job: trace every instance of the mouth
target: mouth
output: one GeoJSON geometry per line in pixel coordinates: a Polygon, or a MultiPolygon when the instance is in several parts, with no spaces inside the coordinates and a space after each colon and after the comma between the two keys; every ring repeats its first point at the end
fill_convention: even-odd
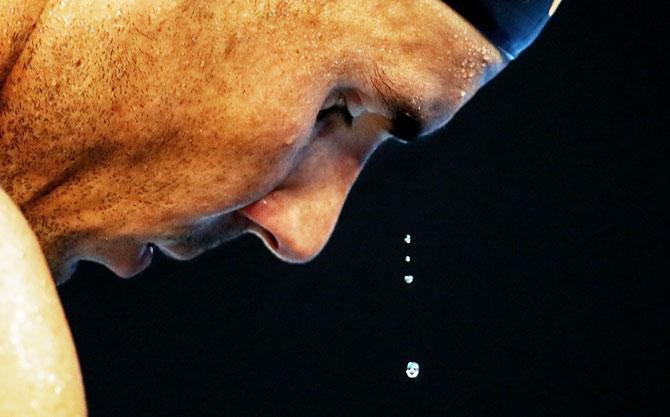
{"type": "Polygon", "coordinates": [[[122,278],[130,278],[146,270],[151,264],[154,254],[158,251],[170,258],[181,261],[193,259],[204,252],[236,238],[248,231],[250,221],[244,216],[236,212],[231,212],[200,220],[193,224],[179,228],[168,233],[152,238],[149,242],[140,244],[129,258],[127,250],[122,257],[120,252],[113,253],[114,249],[108,251],[104,264],[117,275],[122,278]]]}
{"type": "Polygon", "coordinates": [[[122,278],[130,278],[138,274],[146,269],[150,266],[154,253],[154,245],[150,244],[146,244],[136,253],[135,257],[130,259],[131,260],[118,261],[106,263],[107,267],[118,276],[122,278]]]}
{"type": "Polygon", "coordinates": [[[198,256],[203,253],[209,249],[219,245],[213,245],[205,247],[197,247],[186,245],[174,244],[170,245],[166,244],[150,244],[158,249],[161,253],[169,258],[176,260],[183,261],[190,260],[198,256]]]}

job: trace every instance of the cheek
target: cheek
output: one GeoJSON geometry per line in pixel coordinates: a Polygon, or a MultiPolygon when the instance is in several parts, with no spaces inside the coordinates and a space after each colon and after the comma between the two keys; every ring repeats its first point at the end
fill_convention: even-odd
{"type": "Polygon", "coordinates": [[[264,196],[284,180],[294,168],[300,150],[309,143],[317,106],[313,104],[324,90],[300,80],[291,83],[292,88],[284,88],[278,83],[263,79],[257,81],[268,88],[256,88],[243,95],[238,91],[230,91],[224,96],[207,96],[188,108],[179,108],[174,112],[179,115],[157,132],[151,132],[151,138],[137,141],[135,136],[131,145],[133,156],[126,157],[127,181],[134,184],[127,196],[125,206],[138,208],[139,212],[150,208],[152,222],[144,226],[145,230],[187,223],[199,217],[232,210],[249,204],[264,196]]]}
{"type": "Polygon", "coordinates": [[[151,205],[155,227],[188,222],[204,216],[232,210],[255,201],[270,191],[285,178],[292,169],[298,147],[285,142],[284,135],[299,136],[299,132],[260,131],[249,131],[247,135],[209,136],[197,136],[179,142],[189,144],[166,149],[163,153],[147,160],[142,173],[134,178],[145,176],[146,182],[140,187],[140,193],[128,196],[134,203],[139,199],[151,205]],[[150,175],[146,175],[150,165],[150,175]]]}
{"type": "MultiPolygon", "coordinates": [[[[303,150],[311,141],[312,122],[297,122],[299,112],[293,113],[265,112],[259,107],[257,117],[251,120],[237,119],[238,127],[232,128],[233,121],[228,124],[223,138],[205,141],[208,149],[204,153],[211,152],[214,156],[214,165],[209,177],[202,182],[214,182],[223,195],[227,195],[227,206],[243,206],[259,199],[277,186],[295,169],[303,150]]],[[[205,172],[208,168],[203,166],[201,172],[205,172]]]]}

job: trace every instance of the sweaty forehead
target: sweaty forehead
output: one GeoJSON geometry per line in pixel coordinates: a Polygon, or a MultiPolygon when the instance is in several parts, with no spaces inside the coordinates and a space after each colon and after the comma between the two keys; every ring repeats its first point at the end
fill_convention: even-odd
{"type": "MultiPolygon", "coordinates": [[[[439,0],[421,0],[386,2],[374,0],[308,1],[301,2],[273,1],[235,2],[222,6],[225,2],[120,0],[107,5],[89,0],[73,0],[60,3],[49,3],[19,67],[32,74],[15,73],[15,93],[39,102],[45,82],[55,95],[64,114],[85,118],[92,114],[91,126],[113,116],[134,132],[149,132],[150,111],[162,115],[176,113],[175,100],[192,103],[199,97],[226,97],[226,106],[254,113],[261,106],[284,105],[293,98],[292,91],[305,91],[301,83],[317,91],[326,83],[322,79],[358,75],[375,90],[397,118],[399,136],[410,137],[414,132],[427,130],[425,120],[435,120],[435,114],[452,114],[501,66],[498,51],[470,24],[439,0]],[[71,107],[86,104],[87,112],[74,112],[71,107]],[[85,104],[79,90],[88,92],[85,104]],[[134,113],[124,112],[132,107],[134,113]]],[[[50,131],[62,126],[85,125],[88,120],[67,121],[60,118],[44,128],[50,131]]],[[[55,104],[44,102],[43,108],[51,108],[55,104]]]]}
{"type": "Polygon", "coordinates": [[[516,58],[538,35],[555,11],[562,0],[442,0],[471,23],[481,32],[510,59],[516,58]]]}

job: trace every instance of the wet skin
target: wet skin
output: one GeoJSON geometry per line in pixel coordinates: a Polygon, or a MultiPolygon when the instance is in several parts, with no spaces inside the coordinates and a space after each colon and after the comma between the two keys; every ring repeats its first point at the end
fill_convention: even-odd
{"type": "Polygon", "coordinates": [[[408,140],[441,127],[478,89],[505,66],[498,51],[458,15],[438,0],[376,1],[360,0],[318,1],[113,1],[71,0],[27,3],[21,19],[5,15],[5,21],[18,22],[15,46],[0,53],[0,84],[0,185],[17,204],[35,232],[57,283],[68,279],[80,259],[101,262],[121,276],[132,276],[148,266],[154,246],[179,259],[187,259],[245,232],[256,233],[277,256],[289,262],[304,262],[314,257],[328,241],[347,194],[369,155],[382,141],[397,136],[408,140]]]}

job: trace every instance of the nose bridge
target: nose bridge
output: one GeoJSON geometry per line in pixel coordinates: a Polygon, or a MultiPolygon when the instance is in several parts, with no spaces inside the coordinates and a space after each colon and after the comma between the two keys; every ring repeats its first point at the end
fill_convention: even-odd
{"type": "Polygon", "coordinates": [[[365,113],[354,119],[352,126],[327,129],[323,135],[319,134],[310,145],[305,148],[293,171],[282,183],[279,187],[257,202],[240,210],[258,226],[252,226],[251,231],[259,235],[270,250],[277,256],[285,261],[299,263],[309,261],[319,253],[328,240],[334,228],[348,193],[369,156],[385,138],[386,120],[377,115],[365,113]]]}

